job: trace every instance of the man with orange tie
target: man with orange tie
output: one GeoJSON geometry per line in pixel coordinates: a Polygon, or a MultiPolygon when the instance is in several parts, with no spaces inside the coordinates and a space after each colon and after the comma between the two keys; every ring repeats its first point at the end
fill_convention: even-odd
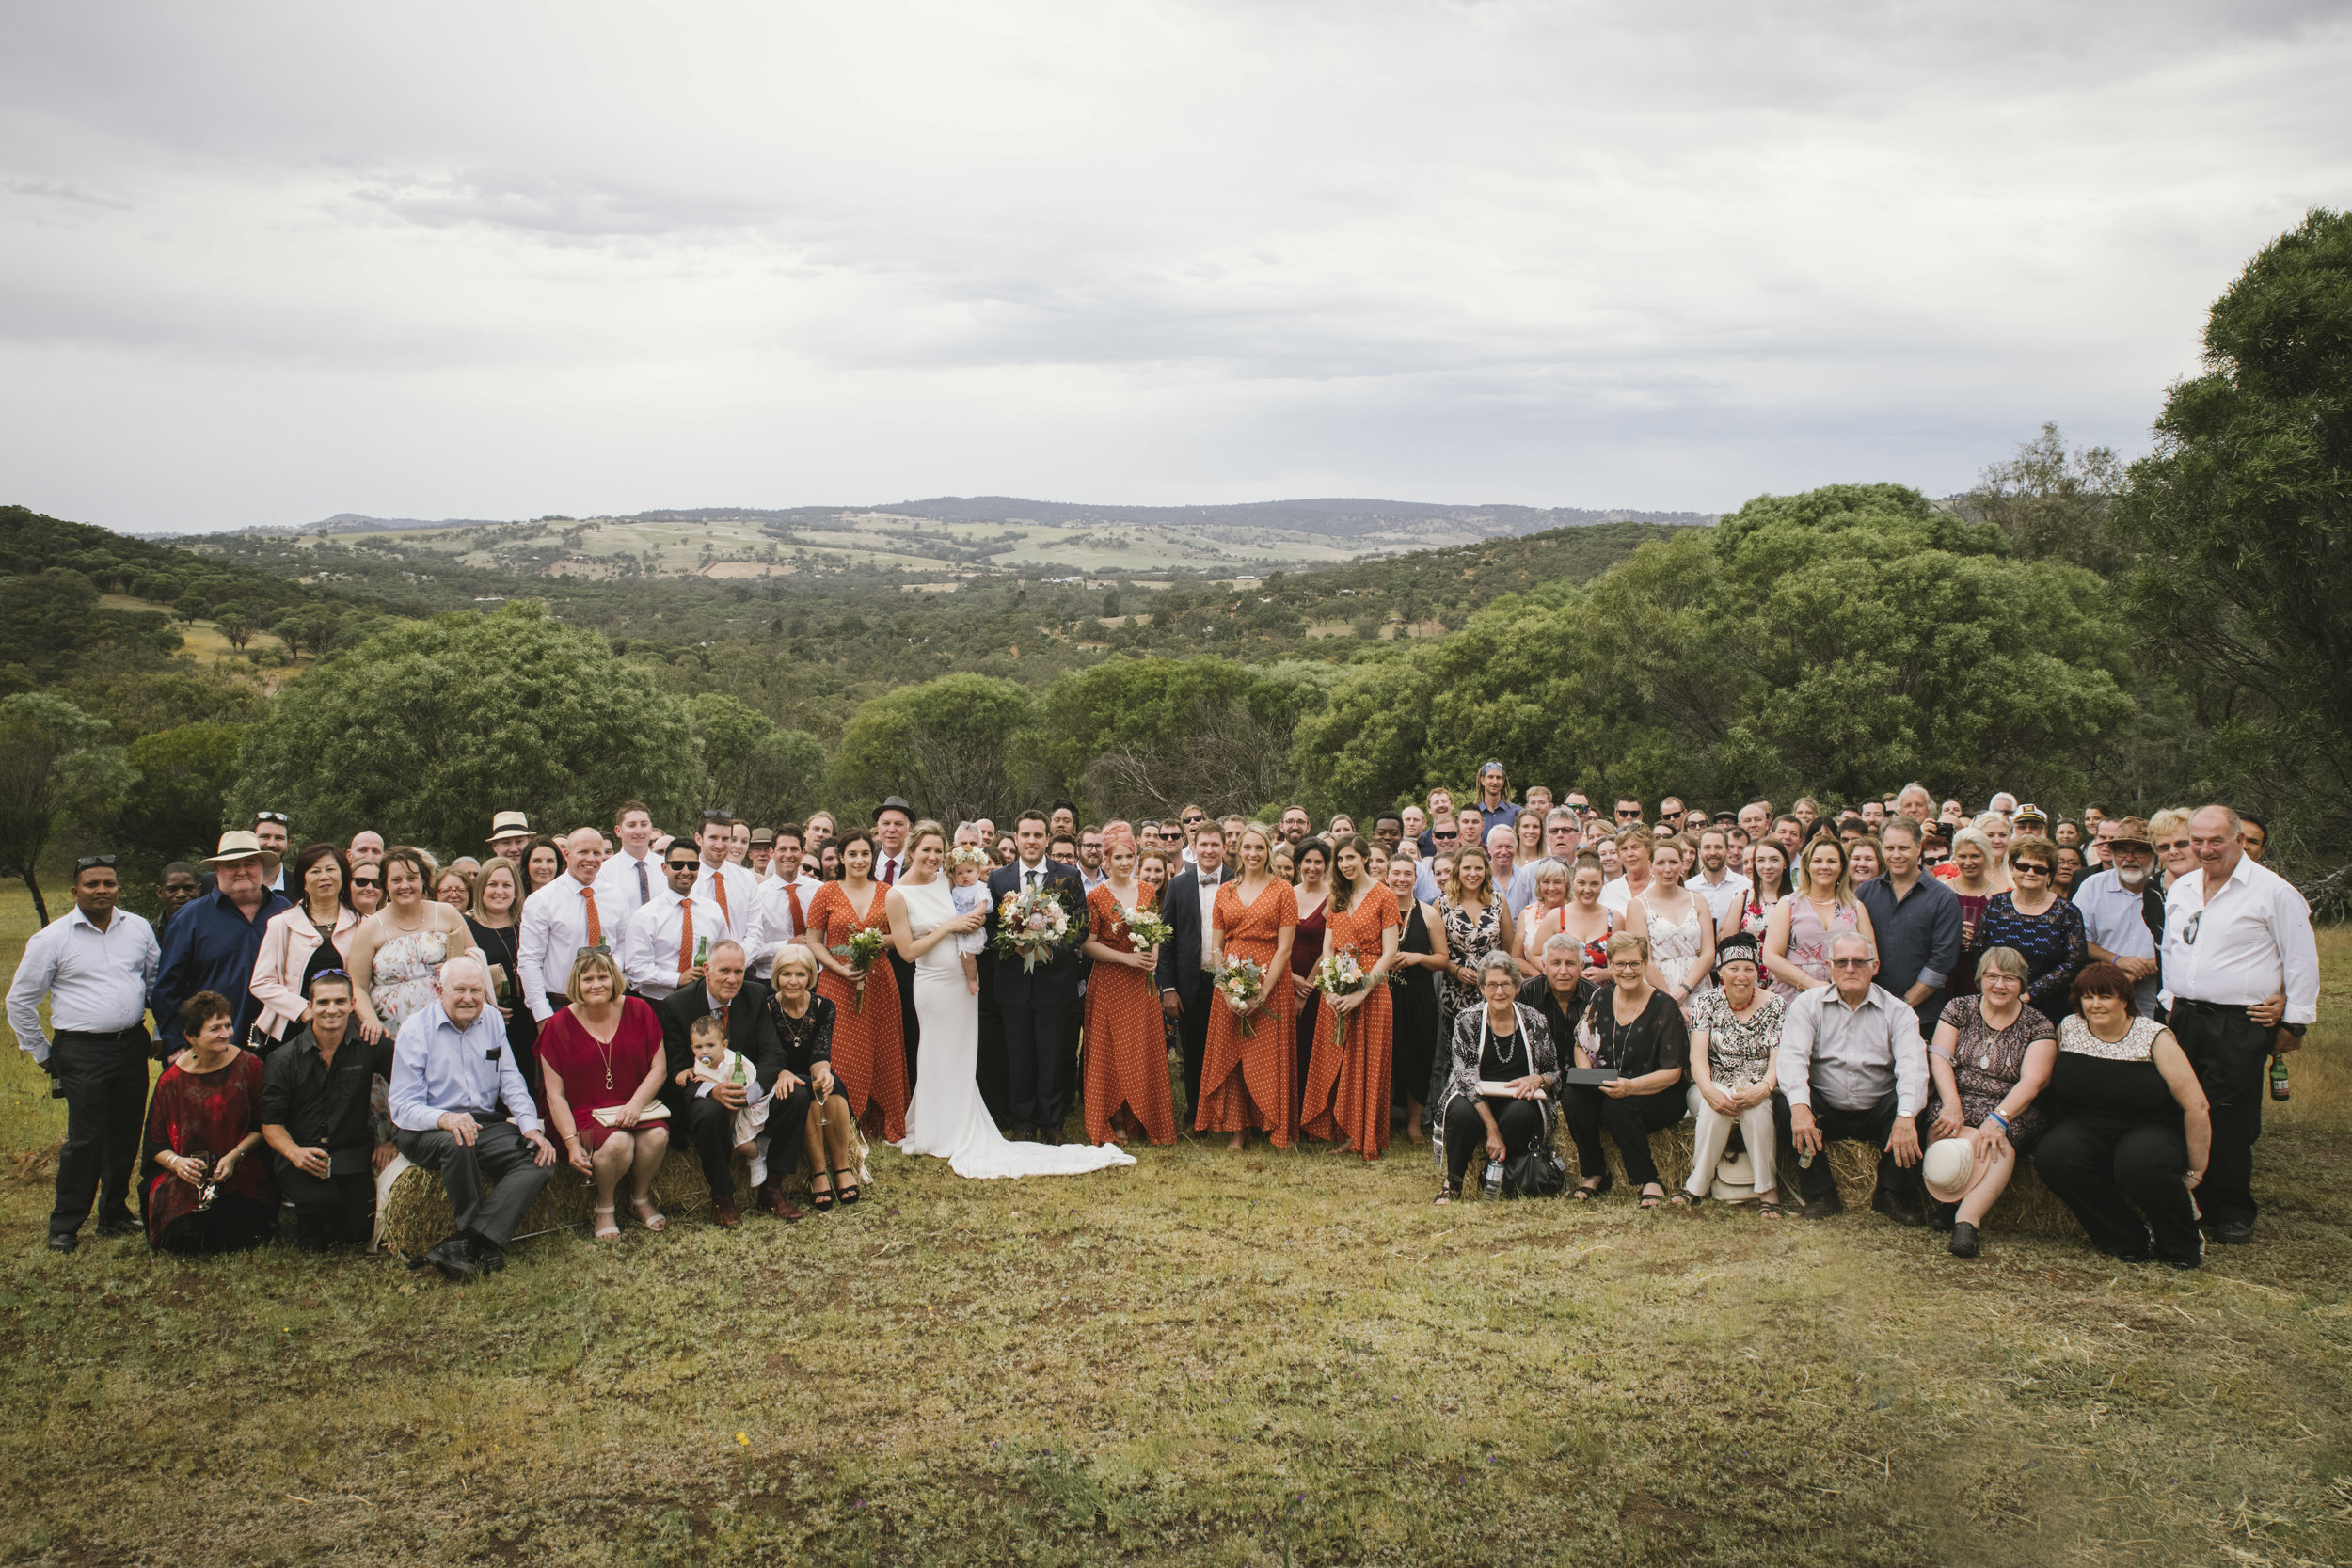
{"type": "Polygon", "coordinates": [[[768,975],[775,954],[782,946],[798,942],[805,927],[806,909],[824,884],[804,870],[803,829],[797,824],[787,823],[773,831],[769,876],[761,884],[752,921],[743,937],[755,975],[768,975]]]}
{"type": "Polygon", "coordinates": [[[535,1019],[543,1024],[570,1001],[558,988],[569,972],[582,948],[612,948],[619,928],[611,928],[597,903],[594,883],[604,861],[604,834],[593,826],[576,829],[564,842],[567,862],[564,871],[529,897],[524,906],[517,942],[517,980],[522,994],[535,1019]]]}
{"type": "MultiPolygon", "coordinates": [[[[759,883],[748,868],[731,860],[733,818],[729,811],[714,810],[702,813],[694,842],[700,850],[700,867],[693,890],[695,895],[716,904],[732,929],[739,924],[747,929],[756,903],[759,883]]],[[[674,844],[665,855],[684,847],[674,844]]]]}
{"type": "Polygon", "coordinates": [[[658,894],[630,917],[619,952],[632,992],[657,1003],[703,978],[709,948],[733,938],[731,924],[714,902],[693,894],[702,863],[693,847],[675,842],[665,853],[663,866],[669,891],[658,894]]]}

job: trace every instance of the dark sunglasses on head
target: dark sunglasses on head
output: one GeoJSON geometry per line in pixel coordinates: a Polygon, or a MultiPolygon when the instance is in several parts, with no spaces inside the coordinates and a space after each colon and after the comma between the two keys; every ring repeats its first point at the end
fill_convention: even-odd
{"type": "Polygon", "coordinates": [[[76,875],[84,871],[97,867],[114,868],[118,863],[118,856],[114,854],[102,854],[78,857],[74,863],[76,875]]]}

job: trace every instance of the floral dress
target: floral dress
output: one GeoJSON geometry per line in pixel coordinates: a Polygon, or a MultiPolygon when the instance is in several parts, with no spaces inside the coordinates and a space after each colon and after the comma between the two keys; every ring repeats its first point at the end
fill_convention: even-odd
{"type": "Polygon", "coordinates": [[[1766,992],[1745,1020],[1739,1018],[1721,989],[1710,989],[1693,995],[1689,1021],[1692,1032],[1705,1031],[1708,1037],[1708,1063],[1711,1081],[1728,1092],[1761,1083],[1772,1068],[1785,1017],[1786,1004],[1781,998],[1766,992]]]}
{"type": "MultiPolygon", "coordinates": [[[[1982,1020],[1980,997],[1967,995],[1947,1003],[1939,1022],[1954,1026],[1958,1037],[1951,1064],[1960,1096],[1962,1120],[1976,1127],[2015,1088],[2028,1050],[2038,1041],[2055,1039],[2058,1032],[2049,1019],[2027,1004],[2007,1029],[1994,1030],[1982,1020]]],[[[2042,1107],[2031,1103],[2010,1119],[2009,1139],[2017,1149],[2029,1150],[2042,1130],[2042,1107]]],[[[1942,1111],[1941,1089],[1931,1089],[1930,1110],[1942,1111]]]]}
{"type": "MultiPolygon", "coordinates": [[[[1828,925],[1823,925],[1814,901],[1799,893],[1787,899],[1791,914],[1787,959],[1814,978],[1828,982],[1832,980],[1829,948],[1835,938],[1859,930],[1859,911],[1857,904],[1842,900],[1834,905],[1828,925]]],[[[1802,994],[1799,990],[1775,977],[1770,982],[1772,992],[1787,1002],[1802,994]]]]}
{"type": "Polygon", "coordinates": [[[370,998],[378,1018],[388,1032],[397,1034],[405,1021],[435,1001],[438,973],[449,955],[449,933],[437,930],[396,934],[377,947],[373,959],[370,998]]]}
{"type": "MultiPolygon", "coordinates": [[[[1485,957],[1501,946],[1499,910],[1491,901],[1475,911],[1448,899],[1440,907],[1448,943],[1450,963],[1475,972],[1485,957]]],[[[1450,970],[1440,974],[1439,1001],[1446,1029],[1450,1035],[1453,1017],[1463,1010],[1484,1006],[1484,1000],[1476,985],[1461,982],[1450,970]]]]}

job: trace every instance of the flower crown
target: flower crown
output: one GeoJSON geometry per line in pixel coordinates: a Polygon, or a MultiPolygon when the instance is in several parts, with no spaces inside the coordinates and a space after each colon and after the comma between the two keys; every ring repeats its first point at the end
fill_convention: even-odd
{"type": "Polygon", "coordinates": [[[946,855],[946,865],[951,873],[968,868],[986,870],[993,865],[993,859],[982,847],[972,845],[959,845],[951,848],[946,855]]]}

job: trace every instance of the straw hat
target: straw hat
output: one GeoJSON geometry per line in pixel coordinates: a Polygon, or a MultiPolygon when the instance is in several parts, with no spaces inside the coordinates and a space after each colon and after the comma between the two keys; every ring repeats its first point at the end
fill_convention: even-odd
{"type": "Polygon", "coordinates": [[[1921,1175],[1931,1196],[1940,1202],[1957,1202],[1966,1190],[1974,1174],[1974,1152],[1972,1141],[1963,1138],[1946,1138],[1929,1145],[1922,1157],[1921,1175]]]}
{"type": "Polygon", "coordinates": [[[532,835],[526,813],[518,811],[506,811],[494,814],[493,830],[486,842],[494,845],[503,840],[517,837],[527,838],[532,835]]]}
{"type": "Polygon", "coordinates": [[[248,860],[262,860],[268,858],[254,832],[247,830],[236,830],[225,832],[219,837],[217,853],[204,859],[201,863],[217,866],[248,860]]]}

